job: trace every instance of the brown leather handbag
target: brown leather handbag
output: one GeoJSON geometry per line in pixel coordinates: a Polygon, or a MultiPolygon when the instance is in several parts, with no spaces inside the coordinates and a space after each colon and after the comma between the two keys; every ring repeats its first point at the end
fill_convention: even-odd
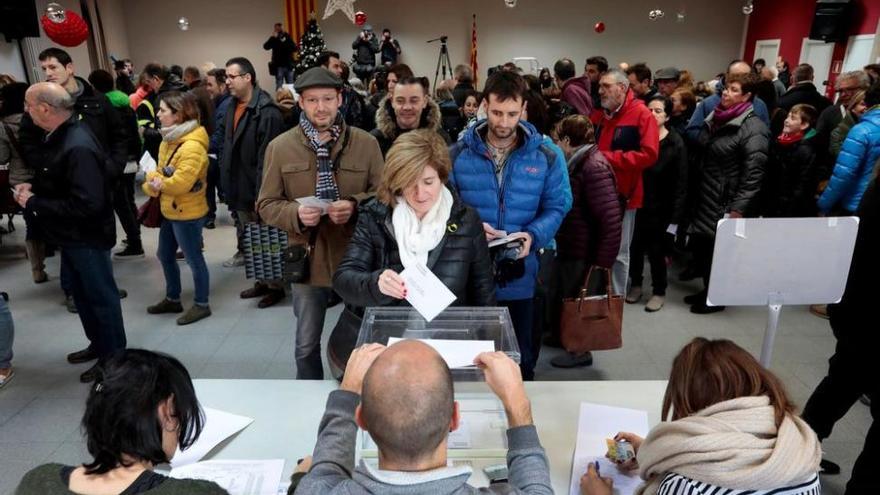
{"type": "Polygon", "coordinates": [[[562,310],[560,321],[560,336],[562,344],[566,351],[576,354],[581,354],[588,351],[616,349],[622,347],[622,328],[623,296],[614,294],[611,285],[611,270],[599,268],[605,273],[607,282],[606,295],[588,296],[587,292],[588,283],[595,267],[590,267],[578,297],[563,299],[562,310]]]}

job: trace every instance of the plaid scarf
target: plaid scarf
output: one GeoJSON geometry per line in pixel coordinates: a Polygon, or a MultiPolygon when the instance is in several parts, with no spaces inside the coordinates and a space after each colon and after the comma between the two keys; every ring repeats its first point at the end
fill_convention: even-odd
{"type": "Polygon", "coordinates": [[[330,151],[340,136],[342,124],[342,117],[338,113],[334,123],[329,129],[330,139],[322,143],[319,137],[320,133],[306,117],[305,112],[300,115],[299,124],[311,147],[316,152],[318,169],[317,174],[316,195],[319,199],[338,200],[340,196],[335,179],[330,155],[330,151]]]}

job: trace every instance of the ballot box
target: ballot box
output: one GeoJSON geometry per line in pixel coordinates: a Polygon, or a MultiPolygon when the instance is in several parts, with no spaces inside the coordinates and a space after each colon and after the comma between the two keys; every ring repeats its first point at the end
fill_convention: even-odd
{"type": "Polygon", "coordinates": [[[409,339],[420,340],[436,349],[446,361],[455,381],[483,381],[483,374],[472,362],[480,352],[502,351],[516,362],[520,363],[520,351],[507,307],[449,307],[428,323],[415,309],[399,307],[391,308],[375,307],[366,309],[359,333],[357,344],[378,343],[385,345],[393,345],[401,340],[409,339]]]}

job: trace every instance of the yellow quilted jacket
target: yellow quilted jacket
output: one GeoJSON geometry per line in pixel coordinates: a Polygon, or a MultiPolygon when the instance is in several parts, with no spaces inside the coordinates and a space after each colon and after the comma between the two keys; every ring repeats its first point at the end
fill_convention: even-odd
{"type": "Polygon", "coordinates": [[[208,155],[209,137],[204,127],[200,126],[176,141],[169,142],[163,141],[160,146],[157,171],[148,173],[142,188],[149,196],[160,198],[161,212],[166,219],[184,221],[197,219],[205,216],[208,212],[206,193],[208,166],[209,162],[208,155]],[[148,184],[154,177],[161,177],[163,185],[161,191],[156,192],[148,184]],[[162,169],[170,165],[174,170],[173,174],[168,178],[162,173],[162,169]]]}

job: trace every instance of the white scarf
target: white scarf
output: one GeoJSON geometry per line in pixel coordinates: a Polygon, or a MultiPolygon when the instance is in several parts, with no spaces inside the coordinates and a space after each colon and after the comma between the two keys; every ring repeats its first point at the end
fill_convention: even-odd
{"type": "Polygon", "coordinates": [[[444,186],[441,191],[441,196],[420,221],[416,214],[403,197],[397,197],[392,216],[392,222],[397,243],[401,262],[406,269],[418,263],[426,265],[429,252],[439,244],[445,233],[453,202],[453,197],[449,190],[444,186]]]}
{"type": "Polygon", "coordinates": [[[775,422],[774,409],[766,396],[754,397],[742,397],[712,405],[691,416],[656,426],[644,441],[637,455],[641,477],[647,481],[635,493],[640,494],[654,494],[666,473],[672,472],[698,481],[733,490],[770,490],[803,482],[818,472],[821,455],[820,443],[811,428],[797,416],[787,414],[777,430],[775,422]]]}
{"type": "Polygon", "coordinates": [[[193,131],[199,126],[199,122],[196,120],[190,120],[185,122],[167,127],[162,127],[159,132],[161,133],[165,142],[174,142],[193,131]]]}

